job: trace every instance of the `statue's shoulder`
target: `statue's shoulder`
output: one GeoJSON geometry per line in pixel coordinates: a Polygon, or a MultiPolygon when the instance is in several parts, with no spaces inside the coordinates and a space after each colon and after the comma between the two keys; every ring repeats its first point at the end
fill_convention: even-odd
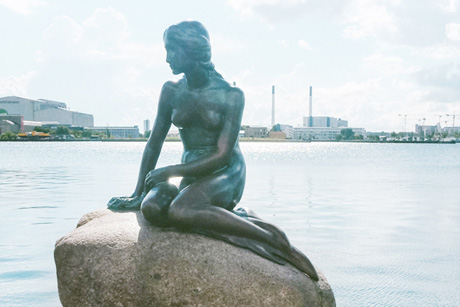
{"type": "Polygon", "coordinates": [[[235,86],[229,85],[227,91],[228,95],[238,102],[243,103],[244,103],[244,95],[243,91],[239,88],[235,86]]]}
{"type": "Polygon", "coordinates": [[[239,96],[244,97],[244,95],[243,91],[239,88],[235,86],[229,86],[228,92],[234,95],[235,95],[239,96]]]}
{"type": "Polygon", "coordinates": [[[163,88],[163,90],[176,90],[184,86],[185,85],[185,81],[184,78],[181,78],[181,79],[174,81],[171,80],[164,83],[163,88]]]}
{"type": "Polygon", "coordinates": [[[233,86],[224,79],[222,78],[217,78],[215,82],[217,87],[222,90],[223,90],[229,94],[242,97],[244,96],[243,91],[239,88],[235,86],[233,86]]]}
{"type": "Polygon", "coordinates": [[[173,81],[168,81],[164,83],[161,92],[161,100],[166,102],[170,102],[174,100],[177,94],[180,93],[181,89],[184,88],[184,83],[183,79],[179,79],[181,80],[173,81]]]}
{"type": "Polygon", "coordinates": [[[240,109],[244,108],[244,104],[245,100],[244,99],[244,95],[243,91],[239,88],[234,86],[229,85],[226,89],[227,97],[228,97],[227,101],[234,107],[240,109]]]}

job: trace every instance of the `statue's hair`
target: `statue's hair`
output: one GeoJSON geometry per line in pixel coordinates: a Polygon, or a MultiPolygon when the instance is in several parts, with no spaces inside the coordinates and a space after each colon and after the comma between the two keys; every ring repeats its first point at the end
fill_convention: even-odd
{"type": "Polygon", "coordinates": [[[197,61],[202,67],[210,71],[214,71],[214,65],[211,61],[211,48],[209,35],[205,27],[199,21],[184,21],[177,24],[173,25],[166,29],[163,36],[163,41],[167,40],[176,43],[181,46],[192,59],[197,61]]]}

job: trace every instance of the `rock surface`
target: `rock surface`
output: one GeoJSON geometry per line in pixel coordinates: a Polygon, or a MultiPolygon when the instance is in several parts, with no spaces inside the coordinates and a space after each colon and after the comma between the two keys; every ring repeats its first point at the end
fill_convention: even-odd
{"type": "Polygon", "coordinates": [[[269,261],[244,249],[216,240],[199,235],[151,226],[139,212],[128,212],[118,213],[105,209],[84,215],[76,229],[57,241],[55,251],[59,293],[63,306],[291,306],[335,306],[335,300],[331,289],[324,276],[318,271],[320,278],[318,282],[312,281],[308,276],[289,265],[282,266],[269,261]]]}

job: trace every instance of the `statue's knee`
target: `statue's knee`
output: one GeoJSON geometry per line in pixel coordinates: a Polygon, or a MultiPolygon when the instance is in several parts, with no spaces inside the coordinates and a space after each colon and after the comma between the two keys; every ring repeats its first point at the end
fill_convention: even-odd
{"type": "Polygon", "coordinates": [[[178,190],[176,186],[170,184],[165,182],[157,185],[149,191],[141,205],[141,211],[145,218],[153,224],[159,226],[166,226],[168,219],[168,210],[170,205],[172,201],[178,194],[178,190]]]}
{"type": "Polygon", "coordinates": [[[146,219],[153,224],[157,226],[162,226],[166,225],[167,219],[167,211],[165,212],[164,208],[161,208],[157,203],[150,199],[151,200],[144,200],[141,205],[141,211],[145,218],[146,219]]]}

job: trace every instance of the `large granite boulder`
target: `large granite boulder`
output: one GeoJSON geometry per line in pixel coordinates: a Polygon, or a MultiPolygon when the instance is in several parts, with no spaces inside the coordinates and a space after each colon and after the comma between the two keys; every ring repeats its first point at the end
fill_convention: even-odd
{"type": "Polygon", "coordinates": [[[278,265],[247,250],[216,240],[195,234],[181,232],[173,228],[168,229],[151,226],[139,212],[128,212],[118,213],[105,209],[83,216],[75,230],[57,241],[55,251],[59,293],[63,306],[279,306],[335,306],[335,300],[331,289],[324,276],[318,271],[320,278],[317,283],[290,265],[278,265]]]}

